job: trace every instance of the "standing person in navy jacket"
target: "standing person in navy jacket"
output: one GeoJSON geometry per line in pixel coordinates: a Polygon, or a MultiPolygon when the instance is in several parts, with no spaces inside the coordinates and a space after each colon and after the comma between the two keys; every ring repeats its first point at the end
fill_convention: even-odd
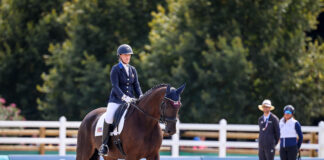
{"type": "Polygon", "coordinates": [[[129,65],[130,60],[133,53],[132,49],[128,44],[123,44],[118,47],[117,51],[117,55],[119,58],[119,63],[113,66],[110,74],[110,78],[112,85],[112,89],[110,95],[109,101],[107,107],[106,115],[103,129],[102,144],[99,150],[99,155],[103,156],[107,156],[109,150],[108,146],[109,138],[109,133],[112,130],[111,125],[113,122],[114,113],[123,102],[130,103],[135,101],[135,95],[139,97],[142,96],[142,92],[135,67],[129,65]]]}
{"type": "Polygon", "coordinates": [[[281,136],[280,137],[280,156],[281,160],[296,160],[298,150],[300,149],[303,139],[303,135],[301,130],[301,126],[299,122],[293,118],[294,108],[292,105],[288,105],[284,107],[284,114],[283,118],[280,119],[280,124],[279,122],[281,136]],[[297,134],[298,136],[298,141],[297,138],[297,134]]]}
{"type": "Polygon", "coordinates": [[[258,155],[260,160],[274,160],[275,150],[275,146],[278,144],[280,136],[279,124],[279,120],[276,115],[275,115],[269,111],[274,110],[274,106],[271,105],[271,101],[267,99],[266,99],[261,103],[263,104],[258,106],[258,107],[264,114],[259,118],[258,122],[260,130],[259,133],[259,150],[258,155]]]}

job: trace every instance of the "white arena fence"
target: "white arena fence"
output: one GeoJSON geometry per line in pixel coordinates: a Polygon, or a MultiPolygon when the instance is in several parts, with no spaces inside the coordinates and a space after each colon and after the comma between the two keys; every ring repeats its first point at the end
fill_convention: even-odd
{"type": "MultiPolygon", "coordinates": [[[[172,157],[179,157],[179,146],[195,146],[218,147],[219,149],[219,157],[226,157],[226,147],[237,148],[249,148],[254,149],[258,148],[258,142],[234,141],[227,141],[226,135],[228,131],[235,131],[256,132],[260,131],[258,125],[234,124],[227,124],[227,120],[221,119],[219,124],[203,124],[185,123],[181,123],[178,121],[176,134],[173,135],[171,139],[164,139],[161,145],[167,146],[171,146],[171,151],[172,157]],[[205,141],[183,140],[180,139],[180,131],[184,130],[214,131],[219,131],[219,137],[218,141],[205,141]]],[[[0,121],[0,128],[19,127],[36,127],[55,128],[59,128],[59,137],[36,138],[28,137],[0,137],[0,144],[19,144],[23,143],[40,144],[59,144],[59,155],[63,156],[66,155],[66,145],[76,145],[77,141],[77,138],[67,138],[66,133],[67,128],[79,128],[81,122],[77,121],[67,121],[63,115],[58,121],[0,121]]],[[[321,121],[318,126],[302,126],[302,132],[314,132],[318,134],[318,144],[311,144],[303,143],[301,149],[313,149],[318,151],[318,158],[324,158],[324,121],[321,121]]],[[[277,149],[280,148],[278,144],[277,149]]],[[[164,127],[163,125],[160,126],[164,127]]]]}

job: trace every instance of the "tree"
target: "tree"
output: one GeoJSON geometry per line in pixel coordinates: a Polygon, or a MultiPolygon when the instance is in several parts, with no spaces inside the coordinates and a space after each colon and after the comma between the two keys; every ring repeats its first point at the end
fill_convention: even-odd
{"type": "Polygon", "coordinates": [[[39,119],[41,118],[37,109],[36,101],[36,97],[40,96],[36,89],[36,84],[41,83],[41,73],[46,71],[47,69],[43,60],[43,55],[48,54],[49,42],[60,42],[65,36],[62,25],[54,21],[55,14],[60,12],[61,8],[61,4],[64,0],[43,1],[41,0],[6,0],[0,2],[0,89],[1,87],[0,94],[10,102],[16,102],[22,108],[22,115],[26,116],[27,119],[39,119]]]}
{"type": "Polygon", "coordinates": [[[106,107],[111,87],[109,77],[110,69],[117,61],[116,51],[119,44],[127,43],[131,45],[135,52],[135,60],[139,51],[147,40],[147,36],[149,29],[147,24],[151,19],[150,12],[154,10],[158,1],[126,1],[112,0],[106,1],[102,0],[96,1],[85,0],[79,1],[66,2],[64,5],[64,11],[57,19],[67,24],[66,29],[68,37],[63,44],[52,44],[50,48],[51,53],[46,61],[47,65],[50,67],[50,71],[42,75],[44,82],[42,85],[38,86],[38,90],[45,95],[38,100],[38,107],[43,114],[45,119],[56,119],[63,114],[70,120],[80,120],[89,112],[94,109],[100,107],[106,107]]]}
{"type": "MultiPolygon", "coordinates": [[[[282,108],[287,104],[293,104],[298,111],[302,111],[307,107],[298,104],[311,104],[308,99],[302,99],[300,90],[296,90],[296,73],[300,71],[302,66],[299,62],[304,56],[307,46],[305,32],[315,27],[316,17],[320,11],[320,1],[307,0],[287,1],[225,1],[187,0],[183,1],[169,0],[166,8],[161,6],[151,22],[150,43],[147,47],[147,53],[141,57],[143,64],[143,70],[149,70],[144,76],[148,84],[160,83],[164,81],[177,84],[184,82],[188,84],[183,96],[184,106],[181,112],[182,120],[186,122],[218,122],[220,118],[227,118],[230,122],[241,123],[253,123],[259,117],[257,106],[266,98],[270,98],[278,109],[274,110],[278,115],[282,115],[282,108]]],[[[310,117],[298,117],[305,124],[310,123],[310,117]]],[[[312,90],[308,92],[315,94],[317,90],[312,90]]],[[[319,97],[323,97],[322,93],[319,97]]]]}
{"type": "MultiPolygon", "coordinates": [[[[309,43],[305,52],[299,61],[301,67],[299,71],[295,73],[296,78],[295,81],[295,86],[292,92],[297,93],[292,96],[293,100],[299,102],[298,106],[303,106],[303,112],[296,112],[298,118],[309,120],[315,119],[319,119],[320,117],[324,117],[324,106],[323,108],[324,100],[324,64],[323,66],[324,58],[324,44],[319,45],[317,40],[313,43],[309,43]]],[[[319,123],[313,120],[315,126],[319,123]]]]}

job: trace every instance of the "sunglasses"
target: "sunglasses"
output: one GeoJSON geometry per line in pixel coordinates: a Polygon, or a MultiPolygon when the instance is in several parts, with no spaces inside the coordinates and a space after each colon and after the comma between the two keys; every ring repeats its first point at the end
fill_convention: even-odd
{"type": "Polygon", "coordinates": [[[284,114],[292,114],[292,112],[287,110],[287,111],[284,112],[284,114]]]}

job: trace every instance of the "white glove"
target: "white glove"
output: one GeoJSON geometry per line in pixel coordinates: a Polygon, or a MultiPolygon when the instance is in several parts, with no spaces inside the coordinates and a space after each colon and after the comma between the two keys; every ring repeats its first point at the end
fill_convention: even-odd
{"type": "Polygon", "coordinates": [[[127,103],[130,103],[136,100],[136,99],[130,97],[126,95],[123,95],[121,99],[127,103]]]}

